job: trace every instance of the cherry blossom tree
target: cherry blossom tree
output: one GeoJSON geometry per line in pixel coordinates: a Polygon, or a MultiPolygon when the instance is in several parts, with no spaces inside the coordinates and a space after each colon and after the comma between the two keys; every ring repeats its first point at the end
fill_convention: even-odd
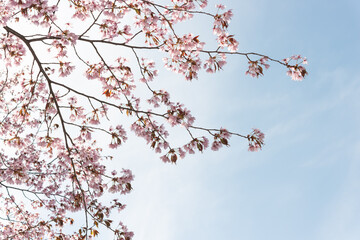
{"type": "Polygon", "coordinates": [[[194,116],[184,105],[171,99],[169,92],[151,87],[158,77],[158,69],[162,66],[189,81],[196,80],[201,70],[212,74],[223,69],[228,55],[236,55],[248,59],[248,69],[245,73],[255,77],[262,76],[271,63],[279,64],[293,80],[300,81],[308,74],[304,66],[308,60],[298,55],[280,60],[258,53],[238,51],[238,42],[228,29],[233,13],[222,5],[217,5],[214,12],[206,10],[208,0],[170,0],[166,1],[134,0],[3,0],[0,4],[0,57],[2,62],[0,83],[0,135],[1,139],[0,166],[0,234],[2,239],[92,239],[102,231],[111,231],[116,239],[131,239],[133,235],[122,222],[115,222],[110,215],[125,208],[118,198],[122,194],[128,194],[132,189],[133,173],[127,169],[117,171],[105,162],[113,156],[103,155],[103,149],[116,148],[127,141],[127,131],[133,131],[137,137],[143,137],[164,163],[175,163],[188,154],[205,151],[208,147],[215,151],[224,146],[228,146],[230,136],[242,137],[249,146],[249,151],[259,151],[264,143],[264,134],[258,129],[251,129],[248,134],[241,134],[222,128],[208,128],[196,125],[194,116]],[[208,18],[208,27],[214,34],[215,49],[211,49],[200,35],[191,33],[181,34],[176,30],[178,23],[189,21],[200,14],[208,18]],[[169,129],[180,127],[189,140],[182,145],[176,146],[168,140],[169,129]],[[112,112],[118,112],[128,118],[126,124],[112,117],[112,112]],[[111,194],[113,201],[102,201],[102,196],[111,194]],[[151,53],[163,57],[162,61],[157,58],[147,58],[151,53]],[[87,87],[87,82],[99,84],[97,88],[87,87]],[[77,212],[83,213],[82,218],[71,217],[77,212]],[[136,91],[140,87],[147,88],[147,93],[136,91]],[[100,134],[107,142],[96,141],[100,134]],[[125,56],[121,52],[126,50],[129,54],[125,56]],[[83,83],[70,84],[75,81],[83,83]]]}

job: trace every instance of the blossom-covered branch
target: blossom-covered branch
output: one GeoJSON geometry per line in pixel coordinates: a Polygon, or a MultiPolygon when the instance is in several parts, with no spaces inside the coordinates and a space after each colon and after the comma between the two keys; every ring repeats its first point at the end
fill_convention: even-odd
{"type": "Polygon", "coordinates": [[[264,134],[258,129],[252,129],[249,134],[242,134],[222,128],[209,128],[196,125],[195,118],[185,105],[172,99],[168,90],[154,88],[152,82],[157,80],[160,66],[164,67],[190,81],[198,78],[200,71],[214,73],[223,69],[229,54],[247,58],[249,64],[246,73],[254,77],[262,76],[271,63],[279,64],[294,81],[302,80],[307,74],[305,66],[307,59],[298,55],[280,60],[258,53],[238,51],[238,42],[228,30],[233,13],[219,3],[213,12],[206,11],[207,0],[170,0],[167,5],[145,0],[60,0],[56,1],[32,0],[5,0],[0,3],[0,58],[3,62],[0,83],[0,136],[1,140],[0,167],[0,235],[7,239],[90,239],[95,237],[104,229],[112,231],[116,239],[130,240],[133,235],[122,222],[114,222],[110,214],[116,210],[121,211],[125,207],[118,198],[132,190],[133,173],[126,168],[118,172],[106,165],[104,160],[114,158],[102,154],[104,148],[116,148],[125,143],[129,129],[144,140],[166,162],[175,163],[186,155],[204,151],[209,148],[215,151],[224,146],[229,146],[230,136],[245,138],[249,145],[249,151],[259,151],[264,143],[264,134]],[[215,49],[209,49],[202,36],[192,33],[180,34],[177,30],[177,23],[193,20],[198,15],[203,15],[209,19],[209,29],[214,35],[215,49]],[[180,127],[189,140],[176,147],[169,139],[169,128],[180,127]],[[120,122],[112,116],[114,112],[121,112],[131,123],[120,122]],[[70,213],[80,211],[84,213],[84,220],[75,220],[70,213]],[[97,142],[95,134],[103,134],[108,140],[107,144],[97,142]],[[114,194],[118,197],[110,202],[102,201],[109,194],[114,194]],[[148,92],[139,94],[137,89],[143,85],[148,92]],[[69,231],[68,225],[75,225],[76,231],[69,231]],[[96,83],[96,88],[88,88],[89,82],[96,83]],[[63,18],[63,14],[69,14],[69,21],[63,18]]]}

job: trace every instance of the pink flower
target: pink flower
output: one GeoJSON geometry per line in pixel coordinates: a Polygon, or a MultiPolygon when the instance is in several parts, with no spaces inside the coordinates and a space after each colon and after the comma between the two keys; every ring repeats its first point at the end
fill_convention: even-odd
{"type": "Polygon", "coordinates": [[[74,66],[70,66],[70,62],[60,62],[62,61],[59,62],[60,66],[59,71],[60,73],[60,77],[65,77],[69,75],[73,71],[75,67],[74,66]]]}
{"type": "Polygon", "coordinates": [[[265,135],[260,130],[255,128],[252,133],[247,136],[249,142],[249,146],[248,150],[253,152],[261,150],[262,146],[263,146],[264,142],[265,135]]]}
{"type": "Polygon", "coordinates": [[[217,4],[215,7],[219,9],[224,10],[226,7],[222,4],[217,4]]]}
{"type": "Polygon", "coordinates": [[[167,155],[164,155],[159,158],[165,163],[171,162],[170,161],[170,160],[167,155]]]}

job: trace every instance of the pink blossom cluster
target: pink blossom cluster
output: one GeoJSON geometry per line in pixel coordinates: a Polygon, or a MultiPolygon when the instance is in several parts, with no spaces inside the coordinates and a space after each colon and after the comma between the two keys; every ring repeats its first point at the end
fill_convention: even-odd
{"type": "MultiPolygon", "coordinates": [[[[40,25],[43,27],[49,27],[52,21],[57,19],[56,15],[57,7],[56,3],[53,3],[53,5],[49,4],[49,1],[35,0],[18,1],[16,0],[7,0],[2,3],[7,7],[5,8],[1,6],[0,11],[4,11],[5,13],[11,9],[11,14],[18,13],[20,12],[22,16],[36,25],[40,25]]],[[[5,25],[10,19],[9,16],[2,19],[5,25]]]]}
{"type": "Polygon", "coordinates": [[[226,55],[222,53],[221,53],[214,56],[210,56],[208,60],[206,60],[203,67],[207,70],[205,71],[209,73],[214,73],[217,71],[221,70],[222,68],[226,63],[226,55]]]}
{"type": "Polygon", "coordinates": [[[49,229],[46,222],[38,221],[40,214],[31,212],[26,210],[23,211],[19,209],[26,209],[24,203],[17,203],[17,206],[13,204],[16,199],[14,196],[10,196],[6,197],[1,194],[0,193],[0,197],[5,199],[1,202],[3,207],[8,210],[5,212],[1,211],[1,214],[11,214],[11,216],[14,220],[7,224],[0,223],[0,232],[5,239],[12,239],[16,240],[29,239],[40,239],[46,237],[55,237],[55,233],[51,232],[57,228],[55,225],[55,229],[49,229]],[[26,222],[30,225],[37,227],[35,228],[26,228],[23,223],[26,222]]]}
{"type": "Polygon", "coordinates": [[[4,33],[0,38],[0,51],[1,49],[0,56],[0,60],[2,57],[5,61],[7,66],[11,66],[12,64],[19,65],[20,65],[26,52],[26,51],[23,45],[20,40],[12,35],[8,36],[7,37],[4,33]]]}
{"type": "Polygon", "coordinates": [[[116,233],[118,237],[117,239],[120,240],[128,240],[133,238],[134,234],[134,233],[128,230],[127,226],[125,226],[121,221],[119,224],[121,230],[118,230],[116,233]]]}
{"type": "Polygon", "coordinates": [[[84,143],[88,141],[92,140],[92,134],[93,130],[90,127],[82,126],[80,132],[79,136],[76,138],[74,139],[81,143],[84,143]]]}
{"type": "Polygon", "coordinates": [[[149,100],[148,98],[148,103],[152,104],[155,108],[160,107],[160,104],[167,106],[167,110],[166,117],[169,124],[173,127],[177,125],[181,125],[187,128],[193,125],[195,119],[196,118],[191,115],[191,111],[188,109],[182,104],[178,102],[177,103],[173,102],[170,101],[170,97],[169,93],[163,90],[158,90],[160,91],[153,91],[153,95],[149,100]]]}
{"type": "Polygon", "coordinates": [[[223,145],[228,146],[229,146],[228,140],[230,139],[231,135],[226,129],[222,128],[221,128],[219,132],[220,133],[216,133],[213,135],[214,139],[214,140],[211,147],[212,150],[215,151],[219,150],[223,145]]]}
{"type": "Polygon", "coordinates": [[[139,80],[142,82],[146,82],[151,81],[158,75],[158,71],[159,70],[155,69],[155,63],[153,60],[142,58],[141,61],[141,67],[143,75],[143,77],[139,80]]]}
{"type": "Polygon", "coordinates": [[[153,150],[154,148],[156,153],[161,153],[163,149],[164,150],[168,149],[169,147],[169,143],[165,140],[168,136],[169,134],[164,125],[163,124],[159,125],[158,125],[156,121],[152,120],[148,117],[143,116],[131,125],[131,130],[135,132],[136,135],[145,139],[148,145],[149,144],[153,150]]]}
{"type": "Polygon", "coordinates": [[[172,0],[173,6],[169,6],[169,10],[165,11],[165,14],[171,15],[170,16],[173,23],[177,23],[191,19],[194,15],[190,11],[196,9],[197,5],[201,8],[205,8],[207,6],[208,2],[207,0],[197,0],[193,1],[183,0],[172,0]]]}
{"type": "Polygon", "coordinates": [[[162,41],[164,41],[172,26],[171,20],[165,19],[164,15],[160,15],[155,13],[150,7],[150,2],[145,2],[145,1],[136,6],[143,7],[141,11],[137,7],[135,10],[137,14],[135,19],[134,26],[141,29],[141,30],[145,35],[145,43],[151,46],[159,46],[162,41]]]}
{"type": "Polygon", "coordinates": [[[121,22],[116,18],[112,17],[112,18],[103,20],[102,24],[100,24],[100,30],[103,34],[103,38],[105,39],[112,40],[117,37],[122,36],[126,39],[132,35],[131,32],[131,27],[128,25],[121,26],[120,24],[121,22]]]}
{"type": "Polygon", "coordinates": [[[118,28],[119,22],[111,20],[112,19],[104,19],[102,24],[100,25],[100,29],[103,34],[103,38],[110,39],[108,40],[113,40],[113,38],[118,36],[120,32],[120,31],[118,28]]]}
{"type": "Polygon", "coordinates": [[[72,63],[68,62],[65,62],[59,61],[59,74],[60,72],[59,76],[61,77],[65,77],[71,74],[71,73],[75,68],[76,67],[69,65],[72,63]]]}
{"type": "Polygon", "coordinates": [[[13,6],[5,5],[6,4],[1,4],[0,7],[0,26],[3,27],[1,26],[6,26],[7,21],[12,17],[11,14],[12,16],[13,10],[13,6]]]}
{"type": "Polygon", "coordinates": [[[175,103],[177,104],[170,104],[167,112],[168,114],[168,121],[172,127],[173,126],[180,124],[186,127],[187,128],[190,126],[192,126],[195,120],[195,119],[191,114],[189,109],[185,108],[184,109],[184,105],[180,103],[175,103]]]}
{"type": "Polygon", "coordinates": [[[256,61],[253,61],[249,60],[249,67],[245,74],[249,75],[248,74],[253,77],[258,77],[261,75],[263,75],[263,66],[267,69],[271,66],[265,62],[269,61],[268,60],[268,57],[265,56],[256,61]]]}
{"type": "Polygon", "coordinates": [[[186,80],[198,79],[198,72],[201,68],[201,60],[199,56],[200,52],[205,44],[204,42],[200,42],[198,38],[200,36],[195,36],[192,34],[187,34],[179,38],[177,38],[175,43],[174,39],[169,39],[165,45],[161,49],[169,54],[169,57],[163,58],[166,68],[174,72],[184,75],[186,80]]]}
{"type": "Polygon", "coordinates": [[[114,130],[111,126],[109,130],[109,131],[111,134],[112,139],[110,144],[109,145],[110,148],[116,148],[122,144],[123,141],[124,143],[127,139],[126,135],[126,131],[124,129],[122,125],[118,125],[114,130]]]}
{"type": "Polygon", "coordinates": [[[122,194],[126,194],[130,192],[132,188],[130,182],[133,181],[134,177],[132,174],[131,170],[125,169],[122,170],[123,175],[120,177],[116,177],[112,178],[112,185],[109,189],[109,193],[110,192],[114,193],[119,192],[122,194]]]}
{"type": "Polygon", "coordinates": [[[160,107],[160,103],[161,103],[168,106],[172,104],[170,101],[170,95],[167,91],[163,90],[158,90],[160,91],[153,91],[153,96],[147,100],[149,104],[153,105],[155,108],[160,107]]]}
{"type": "Polygon", "coordinates": [[[165,163],[176,163],[178,159],[178,156],[183,159],[186,155],[186,153],[191,154],[195,154],[195,150],[202,152],[206,149],[207,149],[209,144],[209,140],[205,137],[198,137],[200,138],[195,138],[193,139],[188,143],[181,147],[175,149],[171,148],[170,149],[166,154],[160,157],[161,160],[165,163]]]}
{"type": "MultiPolygon", "coordinates": [[[[238,47],[238,43],[239,44],[237,40],[235,40],[234,36],[229,34],[227,31],[230,22],[233,15],[232,10],[229,10],[221,14],[217,14],[214,16],[214,20],[213,33],[217,36],[217,40],[220,47],[222,48],[227,47],[229,51],[233,52],[237,51],[238,47]]],[[[224,10],[223,9],[225,8],[224,5],[217,5],[218,9],[224,10]]]]}
{"type": "Polygon", "coordinates": [[[68,60],[68,45],[74,46],[75,45],[78,38],[78,36],[68,30],[64,30],[60,31],[56,30],[49,33],[49,37],[56,38],[51,41],[51,46],[48,50],[48,51],[54,53],[57,60],[59,68],[58,67],[59,76],[62,77],[66,77],[70,75],[73,71],[75,67],[74,66],[71,61],[68,60]]]}
{"type": "Polygon", "coordinates": [[[308,73],[303,65],[300,64],[307,64],[307,58],[300,55],[295,55],[289,58],[283,59],[283,61],[287,67],[288,68],[287,75],[291,77],[293,81],[302,81],[308,73]],[[294,65],[290,64],[292,61],[296,61],[294,65]]]}
{"type": "Polygon", "coordinates": [[[83,106],[79,106],[78,102],[77,101],[77,97],[75,96],[73,96],[68,98],[68,105],[70,109],[70,115],[69,120],[73,122],[74,122],[77,120],[81,120],[86,118],[85,110],[83,106]]]}
{"type": "Polygon", "coordinates": [[[181,8],[185,10],[191,10],[196,8],[196,4],[197,5],[201,8],[205,8],[207,5],[208,1],[206,0],[175,0],[171,0],[172,3],[179,8],[181,8]]]}
{"type": "Polygon", "coordinates": [[[53,46],[47,50],[50,52],[54,51],[55,48],[56,50],[56,54],[57,52],[56,56],[59,60],[60,59],[67,57],[67,50],[66,46],[62,43],[61,42],[60,40],[53,40],[51,44],[53,46]]]}
{"type": "MultiPolygon", "coordinates": [[[[2,105],[6,103],[5,98],[0,99],[1,109],[5,111],[4,123],[0,127],[2,137],[6,139],[1,147],[5,154],[1,154],[0,171],[1,188],[9,191],[0,192],[0,201],[8,201],[0,210],[12,221],[7,223],[1,222],[0,227],[0,235],[7,239],[38,239],[42,238],[57,239],[80,239],[86,235],[88,231],[95,232],[97,229],[87,229],[83,232],[67,233],[63,232],[64,227],[74,224],[74,220],[66,216],[68,211],[80,211],[87,207],[87,211],[95,216],[109,216],[112,209],[122,210],[124,205],[112,205],[107,207],[95,202],[93,197],[98,198],[106,192],[118,192],[126,195],[131,189],[131,183],[133,176],[129,170],[125,170],[117,176],[106,176],[106,167],[102,164],[103,158],[100,152],[101,150],[91,143],[91,127],[82,126],[80,131],[84,141],[74,137],[71,141],[73,145],[67,149],[65,144],[70,138],[62,139],[51,134],[60,128],[59,123],[55,118],[59,113],[56,103],[60,104],[63,97],[58,94],[53,98],[49,96],[49,90],[44,83],[44,78],[34,79],[25,77],[28,70],[24,68],[21,72],[13,75],[9,74],[5,79],[1,80],[3,90],[0,94],[4,97],[10,94],[14,94],[13,102],[15,107],[17,102],[23,103],[19,109],[14,108],[8,103],[7,107],[14,110],[10,112],[2,105]],[[21,203],[21,198],[10,195],[16,190],[28,195],[36,195],[39,200],[33,200],[30,206],[21,203]],[[89,195],[85,195],[81,189],[85,185],[90,190],[89,195]],[[37,209],[47,212],[49,217],[38,215],[37,209]],[[106,178],[117,178],[115,184],[106,182],[106,178]],[[46,131],[38,131],[42,124],[49,126],[46,131]],[[9,149],[17,150],[13,154],[9,153],[9,149]],[[23,94],[18,94],[15,90],[21,90],[23,94]],[[81,185],[74,184],[77,180],[81,185]],[[37,119],[44,119],[45,123],[37,119]]],[[[69,111],[78,116],[73,121],[85,119],[76,97],[69,97],[67,102],[69,111]]],[[[115,128],[109,130],[111,135],[124,141],[126,138],[124,130],[120,125],[115,128]]],[[[99,117],[106,115],[106,106],[98,109],[99,117]]],[[[96,218],[100,222],[111,224],[107,219],[96,218]]],[[[0,116],[4,117],[3,111],[0,116]]]]}
{"type": "Polygon", "coordinates": [[[112,66],[108,64],[106,65],[102,62],[97,63],[93,64],[88,64],[88,68],[85,73],[87,78],[91,80],[93,79],[101,82],[103,90],[103,93],[106,97],[111,98],[119,99],[121,95],[130,96],[132,91],[136,86],[132,84],[134,80],[133,75],[129,66],[127,66],[127,60],[121,57],[116,60],[116,64],[112,66]]]}
{"type": "Polygon", "coordinates": [[[189,143],[185,145],[184,146],[184,150],[186,150],[186,152],[190,154],[194,154],[195,152],[194,150],[196,149],[201,152],[202,152],[209,147],[209,142],[208,138],[204,137],[200,138],[196,138],[194,139],[189,143]]]}
{"type": "Polygon", "coordinates": [[[249,142],[249,146],[248,150],[252,152],[259,151],[262,147],[264,143],[264,139],[265,137],[264,133],[263,133],[258,129],[253,129],[253,132],[247,136],[249,142]]]}
{"type": "Polygon", "coordinates": [[[55,31],[50,33],[49,35],[51,36],[58,37],[63,45],[67,46],[68,45],[75,45],[77,40],[78,40],[78,35],[68,30],[64,30],[60,31],[55,31]]]}
{"type": "MultiPolygon", "coordinates": [[[[178,156],[183,159],[186,155],[186,153],[191,154],[195,154],[195,151],[203,152],[205,150],[209,147],[209,141],[207,137],[203,136],[202,137],[194,138],[188,143],[181,147],[175,149],[171,148],[170,149],[165,155],[161,156],[161,160],[166,163],[176,163],[178,159],[178,156]]],[[[226,129],[222,128],[216,133],[212,133],[214,140],[211,145],[211,150],[216,151],[224,145],[229,147],[228,140],[230,139],[231,135],[226,129]]]]}

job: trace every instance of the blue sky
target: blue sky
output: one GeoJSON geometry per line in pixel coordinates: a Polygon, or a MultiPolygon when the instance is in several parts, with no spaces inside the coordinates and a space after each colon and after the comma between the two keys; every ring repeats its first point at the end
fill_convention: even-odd
{"type": "MultiPolygon", "coordinates": [[[[224,127],[245,134],[256,126],[266,133],[266,144],[262,152],[249,153],[246,148],[247,143],[242,139],[232,138],[231,147],[219,151],[191,156],[173,165],[163,164],[158,157],[145,147],[142,140],[131,139],[119,151],[120,159],[116,166],[131,168],[136,176],[133,193],[126,198],[127,208],[119,217],[135,232],[135,239],[177,240],[184,239],[211,240],[220,239],[273,240],[298,239],[317,240],[360,239],[360,170],[359,111],[360,81],[359,64],[360,46],[360,3],[354,0],[334,1],[252,0],[230,1],[220,1],[235,12],[231,28],[240,43],[238,50],[259,52],[281,59],[298,53],[309,58],[309,76],[301,83],[291,81],[281,66],[273,64],[263,78],[255,79],[245,76],[246,61],[239,57],[231,57],[223,72],[214,75],[202,74],[197,82],[187,83],[165,73],[167,86],[174,97],[187,104],[197,118],[197,124],[212,127],[224,127]]],[[[202,18],[197,25],[206,24],[202,18]]],[[[209,0],[211,7],[215,2],[209,0]]]]}

